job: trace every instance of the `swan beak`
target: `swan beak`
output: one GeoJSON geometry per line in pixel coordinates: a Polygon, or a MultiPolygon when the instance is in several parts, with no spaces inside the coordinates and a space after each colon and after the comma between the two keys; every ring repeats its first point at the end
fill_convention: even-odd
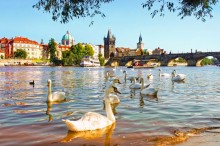
{"type": "Polygon", "coordinates": [[[121,94],[116,87],[112,87],[114,88],[114,92],[120,94],[121,94]]]}

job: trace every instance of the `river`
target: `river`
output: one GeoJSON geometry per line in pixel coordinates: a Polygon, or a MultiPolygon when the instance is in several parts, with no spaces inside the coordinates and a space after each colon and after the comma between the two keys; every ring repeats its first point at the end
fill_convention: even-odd
{"type": "Polygon", "coordinates": [[[121,145],[154,145],[161,144],[165,137],[174,138],[174,130],[187,131],[196,128],[207,128],[220,126],[220,83],[220,68],[216,66],[194,67],[174,66],[176,67],[157,67],[150,70],[154,76],[152,80],[148,80],[147,75],[150,69],[136,69],[132,70],[125,67],[119,67],[115,70],[103,67],[97,68],[65,67],[49,67],[45,66],[39,67],[32,67],[28,66],[14,67],[6,66],[8,67],[0,67],[0,145],[8,146],[17,144],[21,145],[121,145]],[[119,105],[115,106],[113,110],[116,118],[116,124],[109,128],[92,132],[68,132],[65,124],[61,119],[66,119],[77,120],[85,113],[89,111],[96,112],[105,115],[105,111],[103,108],[103,101],[107,70],[117,75],[122,83],[116,85],[121,94],[119,94],[121,102],[119,105]],[[126,70],[129,75],[139,76],[144,78],[145,84],[151,83],[151,86],[159,89],[158,94],[158,98],[140,97],[140,90],[136,90],[134,94],[129,88],[130,82],[124,82],[124,77],[123,70],[126,70]],[[46,101],[48,91],[47,82],[48,78],[52,80],[52,91],[64,91],[68,100],[62,103],[48,104],[46,101]],[[175,69],[177,73],[186,74],[185,82],[178,83],[172,82],[170,78],[159,77],[159,68],[165,73],[170,73],[175,69]],[[34,80],[36,84],[33,86],[28,83],[34,80]]]}

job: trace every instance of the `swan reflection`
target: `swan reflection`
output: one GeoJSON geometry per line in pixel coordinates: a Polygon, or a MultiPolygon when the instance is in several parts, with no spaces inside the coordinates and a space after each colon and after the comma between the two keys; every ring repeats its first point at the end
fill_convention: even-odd
{"type": "Polygon", "coordinates": [[[110,142],[111,136],[115,128],[116,123],[115,125],[115,123],[111,125],[101,129],[95,130],[84,131],[78,132],[68,131],[66,136],[62,139],[60,140],[62,141],[59,141],[64,143],[72,141],[73,139],[80,138],[87,140],[95,139],[103,137],[104,134],[106,134],[105,139],[105,146],[110,146],[110,142]]]}

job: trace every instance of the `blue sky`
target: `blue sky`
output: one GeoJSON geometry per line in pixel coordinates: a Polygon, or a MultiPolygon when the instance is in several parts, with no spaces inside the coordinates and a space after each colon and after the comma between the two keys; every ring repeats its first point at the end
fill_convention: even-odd
{"type": "Polygon", "coordinates": [[[220,36],[219,38],[220,30],[220,9],[219,9],[220,4],[216,5],[213,11],[214,18],[209,19],[208,17],[206,23],[193,17],[187,17],[182,20],[176,13],[172,13],[166,12],[164,17],[157,16],[152,19],[150,13],[147,9],[143,9],[141,5],[146,0],[137,0],[133,1],[117,0],[109,4],[103,5],[101,9],[105,13],[106,17],[104,18],[97,16],[92,19],[90,18],[83,18],[71,20],[66,24],[61,24],[59,21],[55,22],[51,19],[52,14],[45,13],[41,10],[33,9],[32,6],[39,0],[3,0],[1,4],[0,12],[1,16],[0,29],[0,38],[5,37],[9,38],[19,36],[27,37],[32,40],[39,42],[43,39],[45,43],[48,43],[50,38],[54,38],[57,43],[61,42],[62,37],[68,29],[75,39],[76,43],[82,42],[87,43],[91,43],[95,45],[104,44],[103,39],[107,34],[108,29],[111,29],[116,38],[116,47],[128,47],[132,49],[136,48],[139,36],[141,32],[145,49],[154,49],[158,47],[162,48],[169,52],[169,51],[179,53],[186,52],[190,52],[191,49],[205,52],[208,51],[220,51],[220,36]],[[94,20],[94,24],[90,27],[89,25],[92,20],[94,20]]]}

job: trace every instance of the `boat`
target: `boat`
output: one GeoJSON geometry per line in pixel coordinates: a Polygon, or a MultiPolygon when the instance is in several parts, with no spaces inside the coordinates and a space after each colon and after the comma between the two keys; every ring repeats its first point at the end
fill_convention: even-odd
{"type": "MultiPolygon", "coordinates": [[[[134,68],[134,69],[139,69],[139,68],[155,68],[156,67],[156,65],[149,65],[149,64],[146,64],[146,63],[144,64],[142,63],[142,61],[139,60],[134,60],[134,63],[132,65],[129,66],[127,66],[127,68],[134,68]]],[[[144,61],[143,62],[144,62],[144,61]]]]}
{"type": "Polygon", "coordinates": [[[95,59],[89,56],[84,56],[80,64],[81,67],[99,67],[100,65],[100,63],[98,59],[95,59]]]}

